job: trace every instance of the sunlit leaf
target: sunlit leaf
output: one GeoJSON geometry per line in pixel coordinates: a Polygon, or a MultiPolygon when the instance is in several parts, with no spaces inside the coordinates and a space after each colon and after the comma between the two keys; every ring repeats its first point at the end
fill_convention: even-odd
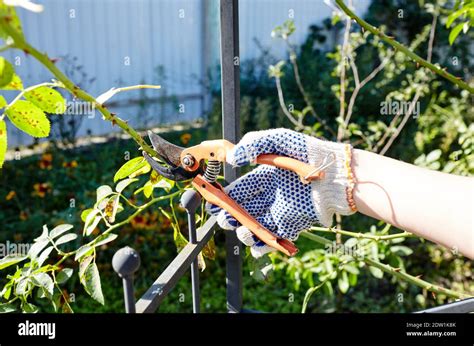
{"type": "Polygon", "coordinates": [[[56,227],[50,232],[49,236],[52,240],[53,239],[64,233],[73,228],[73,225],[67,224],[63,224],[56,227]]]}
{"type": "Polygon", "coordinates": [[[97,263],[93,262],[89,264],[84,273],[84,276],[80,279],[86,291],[90,296],[104,306],[104,299],[101,287],[100,277],[98,269],[96,264],[97,263]]]}
{"type": "Polygon", "coordinates": [[[0,120],[0,168],[2,168],[5,160],[5,156],[7,148],[7,133],[6,124],[4,120],[0,120]]]}
{"type": "Polygon", "coordinates": [[[56,246],[69,242],[74,240],[78,237],[77,234],[73,233],[71,233],[63,236],[58,239],[55,244],[56,244],[56,246]]]}
{"type": "Polygon", "coordinates": [[[73,273],[73,269],[71,268],[63,268],[56,276],[56,281],[59,285],[60,284],[64,283],[71,278],[73,273]]]}
{"type": "Polygon", "coordinates": [[[66,101],[60,93],[52,88],[45,86],[35,88],[25,93],[24,96],[25,98],[43,111],[48,113],[57,114],[63,114],[66,109],[66,101]]]}
{"type": "Polygon", "coordinates": [[[34,137],[47,137],[50,132],[50,122],[43,111],[28,101],[18,100],[7,109],[5,113],[13,124],[18,128],[28,134],[34,137]]]}
{"type": "Polygon", "coordinates": [[[149,167],[149,165],[145,160],[143,157],[137,157],[128,161],[123,165],[121,166],[114,176],[114,182],[116,182],[131,175],[133,173],[139,170],[148,165],[149,167]]]}
{"type": "Polygon", "coordinates": [[[14,69],[10,62],[5,59],[4,57],[0,57],[0,88],[1,88],[7,85],[11,82],[14,75],[14,69]]]}
{"type": "Polygon", "coordinates": [[[28,257],[26,256],[20,256],[15,254],[11,254],[6,256],[1,259],[0,260],[0,270],[1,270],[15,264],[20,262],[26,259],[28,257]]]}

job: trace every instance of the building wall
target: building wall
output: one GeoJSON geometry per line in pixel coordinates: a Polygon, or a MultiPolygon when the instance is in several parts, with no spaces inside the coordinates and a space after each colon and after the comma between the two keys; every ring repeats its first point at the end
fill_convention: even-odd
{"type": "MultiPolygon", "coordinates": [[[[209,107],[209,94],[203,84],[210,70],[217,71],[219,58],[218,0],[43,0],[45,11],[39,14],[18,9],[26,37],[36,47],[59,59],[57,65],[68,72],[69,76],[93,95],[97,96],[113,87],[146,83],[163,85],[161,90],[132,91],[115,96],[111,108],[134,126],[145,127],[158,124],[191,121],[203,117],[209,107]],[[153,98],[143,105],[139,102],[143,97],[153,98]]],[[[269,37],[272,29],[286,20],[293,13],[297,30],[294,36],[295,42],[300,42],[305,38],[308,26],[330,16],[333,10],[320,0],[240,0],[240,43],[241,61],[256,56],[260,53],[252,39],[257,38],[263,45],[272,47],[272,53],[279,58],[286,54],[283,45],[269,37]]],[[[8,51],[3,54],[16,65],[16,69],[26,86],[46,81],[51,78],[49,72],[31,58],[18,51],[8,51]]],[[[119,130],[97,116],[84,116],[79,135],[88,133],[101,134],[119,130]]],[[[10,126],[9,139],[11,145],[28,144],[32,138],[10,126]]],[[[360,0],[355,2],[359,13],[367,8],[369,0],[360,0]]],[[[15,92],[5,92],[7,99],[14,97],[15,92]]]]}

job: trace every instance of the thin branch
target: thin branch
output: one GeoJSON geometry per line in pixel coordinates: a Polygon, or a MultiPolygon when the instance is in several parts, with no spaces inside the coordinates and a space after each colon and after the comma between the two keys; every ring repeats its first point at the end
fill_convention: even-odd
{"type": "Polygon", "coordinates": [[[25,40],[15,29],[11,27],[9,21],[4,18],[6,17],[0,17],[0,27],[13,39],[15,48],[19,49],[32,56],[51,72],[59,81],[63,83],[64,87],[75,96],[83,101],[90,102],[103,116],[106,120],[110,121],[113,125],[117,125],[130,135],[145,152],[152,156],[156,155],[155,151],[150,147],[138,133],[123,120],[110,112],[106,107],[101,104],[92,96],[73,83],[64,73],[60,71],[48,55],[39,51],[25,40]]]}
{"type": "MultiPolygon", "coordinates": [[[[394,132],[389,139],[382,150],[380,151],[380,155],[384,155],[389,149],[404,127],[412,114],[416,104],[421,95],[421,89],[417,89],[413,99],[410,104],[409,108],[402,121],[394,132]]],[[[438,15],[436,12],[433,16],[432,24],[431,24],[427,56],[428,62],[431,62],[435,34],[438,15]]],[[[395,124],[393,121],[390,125],[395,124]]],[[[399,111],[398,118],[400,113],[399,111]]],[[[389,131],[385,132],[388,133],[389,131]]]]}
{"type": "Polygon", "coordinates": [[[298,89],[304,100],[311,113],[316,119],[331,135],[336,136],[336,134],[326,123],[322,118],[320,118],[313,106],[311,100],[306,91],[301,80],[301,78],[297,61],[297,56],[296,51],[293,45],[289,42],[287,38],[285,39],[290,55],[290,61],[292,65],[295,79],[298,89]]]}
{"type": "Polygon", "coordinates": [[[275,77],[275,79],[277,90],[280,107],[285,115],[290,121],[298,130],[303,128],[304,127],[302,123],[301,116],[298,121],[295,118],[288,110],[286,106],[282,89],[280,77],[275,77]]]}
{"type": "MultiPolygon", "coordinates": [[[[339,99],[340,107],[339,118],[343,121],[345,114],[345,84],[346,80],[345,76],[346,72],[346,63],[348,54],[347,52],[347,48],[349,44],[349,37],[352,20],[350,17],[347,17],[346,22],[345,28],[344,32],[343,43],[341,47],[341,68],[342,66],[340,77],[340,94],[339,99]]],[[[337,140],[340,141],[344,134],[344,129],[340,124],[338,128],[337,140]]],[[[349,7],[352,4],[352,0],[349,0],[349,7]]]]}
{"type": "Polygon", "coordinates": [[[360,25],[365,29],[375,35],[379,37],[385,42],[406,55],[411,58],[422,66],[427,68],[442,77],[457,85],[457,86],[470,92],[470,93],[474,93],[474,88],[466,83],[455,76],[447,72],[443,69],[422,58],[408,49],[408,48],[398,42],[385,34],[359,17],[344,4],[343,0],[335,0],[336,4],[340,7],[342,11],[352,18],[360,25]]]}
{"type": "Polygon", "coordinates": [[[403,232],[395,234],[383,235],[377,235],[365,233],[360,233],[343,230],[332,228],[315,227],[311,227],[310,230],[313,231],[325,232],[329,233],[340,234],[348,236],[359,239],[369,239],[377,241],[383,241],[395,239],[400,238],[405,238],[416,237],[411,233],[407,232],[403,232]]]}
{"type": "MultiPolygon", "coordinates": [[[[368,265],[375,267],[389,274],[429,291],[439,294],[443,294],[450,297],[458,299],[468,298],[472,296],[436,285],[409,274],[399,269],[372,259],[366,256],[353,256],[349,255],[357,260],[361,260],[368,265]]],[[[332,245],[333,241],[314,234],[306,232],[302,232],[301,235],[305,238],[323,245],[332,245]]],[[[344,253],[351,254],[350,248],[344,253]]]]}
{"type": "MultiPolygon", "coordinates": [[[[402,130],[406,124],[412,113],[418,100],[421,95],[421,92],[419,88],[416,92],[414,97],[411,102],[408,110],[401,122],[393,134],[392,134],[387,142],[379,154],[381,155],[385,155],[385,154],[391,146],[402,130]]],[[[401,113],[400,111],[398,115],[402,114],[401,113]]],[[[388,133],[389,128],[386,132],[388,133]]]]}
{"type": "Polygon", "coordinates": [[[353,59],[352,55],[349,57],[350,61],[351,68],[354,74],[355,83],[355,87],[350,99],[347,110],[345,121],[344,119],[345,128],[347,128],[352,115],[354,105],[359,92],[364,86],[376,76],[379,72],[383,70],[383,69],[389,61],[393,54],[391,51],[385,58],[373,71],[360,82],[359,81],[359,77],[357,67],[353,59]]]}

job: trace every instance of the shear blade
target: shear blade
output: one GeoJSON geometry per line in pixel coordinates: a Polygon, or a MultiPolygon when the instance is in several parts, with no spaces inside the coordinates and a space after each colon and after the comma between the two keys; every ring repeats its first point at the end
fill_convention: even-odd
{"type": "Polygon", "coordinates": [[[159,174],[170,180],[179,181],[188,180],[194,178],[199,172],[188,172],[183,168],[179,166],[177,167],[173,165],[165,166],[160,164],[145,152],[143,152],[143,155],[152,168],[159,174]]]}
{"type": "Polygon", "coordinates": [[[167,164],[177,167],[181,165],[180,158],[181,153],[185,148],[173,144],[167,141],[160,136],[156,134],[151,131],[148,131],[148,136],[154,149],[157,153],[167,164]]]}

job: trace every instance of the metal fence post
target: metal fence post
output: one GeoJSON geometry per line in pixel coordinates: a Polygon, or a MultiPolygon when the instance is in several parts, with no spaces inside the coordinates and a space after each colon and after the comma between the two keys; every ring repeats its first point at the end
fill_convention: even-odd
{"type": "Polygon", "coordinates": [[[133,282],[133,278],[134,274],[138,269],[140,265],[140,258],[138,253],[133,249],[129,247],[124,247],[116,252],[113,257],[112,262],[113,268],[118,275],[122,278],[123,282],[124,291],[125,307],[126,313],[134,313],[136,312],[133,282]]]}
{"type": "MultiPolygon", "coordinates": [[[[195,213],[201,202],[201,197],[197,191],[193,190],[187,190],[182,194],[181,199],[181,205],[186,209],[188,217],[189,241],[192,244],[197,244],[196,224],[195,217],[195,213]]],[[[200,299],[199,280],[198,257],[196,257],[191,264],[191,281],[192,287],[193,309],[193,313],[200,313],[200,299]]]]}
{"type": "MultiPolygon", "coordinates": [[[[238,0],[220,0],[220,26],[221,72],[222,108],[223,138],[235,143],[239,141],[240,133],[240,79],[239,33],[238,16],[238,0]]],[[[227,295],[227,307],[229,312],[240,312],[242,308],[242,246],[234,231],[226,231],[226,273],[227,295]]],[[[228,183],[236,179],[238,172],[227,164],[224,169],[224,177],[228,183]]]]}

